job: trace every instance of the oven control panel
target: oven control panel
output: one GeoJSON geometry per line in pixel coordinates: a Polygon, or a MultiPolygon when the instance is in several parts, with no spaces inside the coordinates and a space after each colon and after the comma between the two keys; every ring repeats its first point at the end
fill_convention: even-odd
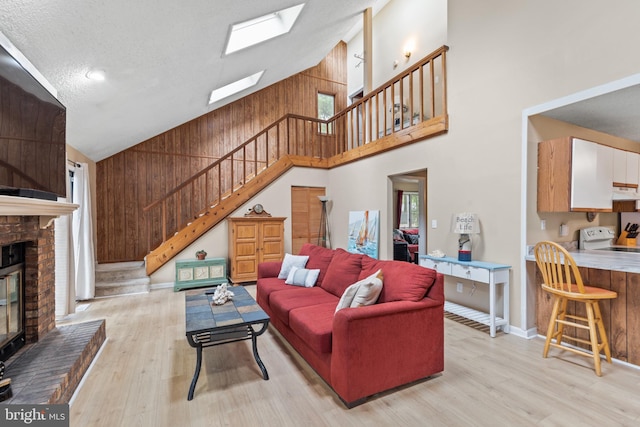
{"type": "Polygon", "coordinates": [[[615,237],[614,231],[609,228],[601,226],[596,227],[591,227],[580,230],[580,234],[579,249],[600,249],[608,247],[612,245],[612,241],[615,237]]]}

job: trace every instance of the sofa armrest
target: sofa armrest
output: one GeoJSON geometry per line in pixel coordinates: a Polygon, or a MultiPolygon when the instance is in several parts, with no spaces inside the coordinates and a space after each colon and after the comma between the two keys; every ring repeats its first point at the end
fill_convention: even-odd
{"type": "Polygon", "coordinates": [[[280,273],[282,262],[280,261],[269,261],[265,262],[258,263],[258,279],[263,278],[270,278],[277,277],[280,273]]]}
{"type": "Polygon", "coordinates": [[[370,395],[402,385],[444,371],[444,302],[427,297],[417,302],[397,301],[356,308],[349,308],[338,311],[334,316],[332,340],[331,385],[347,404],[370,395]]]}

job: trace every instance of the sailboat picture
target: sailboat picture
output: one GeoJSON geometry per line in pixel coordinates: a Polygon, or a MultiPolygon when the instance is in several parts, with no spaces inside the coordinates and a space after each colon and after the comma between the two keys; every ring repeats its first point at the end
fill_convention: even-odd
{"type": "Polygon", "coordinates": [[[349,234],[347,250],[350,252],[364,254],[376,259],[378,259],[379,214],[379,210],[372,211],[351,211],[349,214],[349,221],[348,230],[349,234]]]}

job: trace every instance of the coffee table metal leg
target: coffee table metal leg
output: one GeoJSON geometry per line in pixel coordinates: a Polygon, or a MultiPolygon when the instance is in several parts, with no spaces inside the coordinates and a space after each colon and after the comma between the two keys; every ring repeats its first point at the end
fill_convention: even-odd
{"type": "Polygon", "coordinates": [[[196,366],[193,378],[190,387],[188,395],[188,401],[192,401],[195,388],[198,379],[201,367],[202,359],[202,345],[198,344],[196,348],[197,356],[196,366]]]}
{"type": "Polygon", "coordinates": [[[265,366],[264,365],[259,356],[257,348],[257,335],[254,333],[251,334],[252,340],[252,344],[254,357],[258,365],[262,372],[264,380],[268,380],[269,378],[268,373],[265,366]]]}

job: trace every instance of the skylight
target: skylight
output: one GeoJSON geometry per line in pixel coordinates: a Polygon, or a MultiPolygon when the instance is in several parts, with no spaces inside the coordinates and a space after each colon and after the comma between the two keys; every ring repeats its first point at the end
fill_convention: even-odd
{"type": "Polygon", "coordinates": [[[262,76],[265,70],[259,72],[236,81],[219,88],[213,90],[210,96],[209,104],[211,104],[242,91],[257,84],[262,76]]]}
{"type": "Polygon", "coordinates": [[[231,26],[225,54],[229,54],[289,32],[296,21],[305,3],[262,16],[243,22],[231,26]]]}

